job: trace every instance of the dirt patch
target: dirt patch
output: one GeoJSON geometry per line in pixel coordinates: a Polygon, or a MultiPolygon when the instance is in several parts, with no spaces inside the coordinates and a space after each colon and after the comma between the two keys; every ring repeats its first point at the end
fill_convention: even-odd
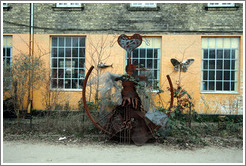
{"type": "Polygon", "coordinates": [[[18,124],[16,120],[3,120],[3,162],[6,163],[243,163],[243,139],[242,126],[234,123],[222,130],[218,130],[216,123],[197,124],[193,123],[191,128],[187,128],[183,125],[171,129],[170,134],[164,138],[160,137],[159,139],[150,141],[142,146],[137,146],[133,144],[120,144],[111,140],[96,130],[92,124],[87,121],[81,122],[82,117],[77,116],[56,117],[54,116],[34,118],[32,122],[32,126],[30,126],[30,120],[26,119],[21,119],[18,124]]]}
{"type": "Polygon", "coordinates": [[[174,149],[169,146],[157,144],[146,144],[142,146],[111,144],[106,144],[101,142],[93,143],[92,142],[88,143],[82,142],[78,144],[70,143],[48,143],[33,141],[3,141],[3,162],[6,163],[228,163],[243,163],[243,150],[236,148],[220,148],[212,146],[194,150],[180,150],[174,149]]]}

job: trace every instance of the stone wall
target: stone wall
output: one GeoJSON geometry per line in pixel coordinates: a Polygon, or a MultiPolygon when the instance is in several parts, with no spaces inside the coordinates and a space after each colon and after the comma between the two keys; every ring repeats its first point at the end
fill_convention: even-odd
{"type": "MultiPolygon", "coordinates": [[[[84,3],[81,8],[57,8],[55,3],[34,3],[34,18],[35,34],[90,34],[94,33],[101,34],[141,33],[142,34],[218,34],[242,34],[243,30],[243,4],[237,3],[235,7],[229,8],[208,8],[206,3],[158,3],[156,8],[132,8],[129,3],[84,3]]],[[[9,7],[4,9],[3,14],[3,33],[13,33],[18,34],[29,33],[30,8],[30,4],[16,3],[9,3],[9,7]]]]}

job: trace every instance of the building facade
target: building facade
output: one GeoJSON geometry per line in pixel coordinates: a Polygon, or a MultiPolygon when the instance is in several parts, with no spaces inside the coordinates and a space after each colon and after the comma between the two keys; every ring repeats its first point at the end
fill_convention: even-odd
{"type": "Polygon", "coordinates": [[[152,93],[157,96],[158,88],[163,89],[168,94],[161,94],[163,100],[169,101],[170,97],[165,89],[168,85],[166,75],[170,75],[175,88],[177,81],[192,96],[196,111],[202,114],[243,114],[243,51],[243,3],[163,3],[37,3],[32,4],[27,3],[3,3],[3,64],[9,64],[14,63],[14,58],[32,50],[32,56],[42,55],[44,67],[49,72],[43,80],[48,80],[48,86],[43,85],[37,89],[33,89],[32,94],[33,109],[42,110],[47,109],[47,96],[44,92],[52,93],[52,102],[60,106],[52,109],[64,109],[67,104],[71,110],[78,110],[78,103],[81,98],[82,87],[85,75],[89,67],[100,62],[114,66],[99,70],[102,72],[108,71],[117,74],[124,74],[127,61],[126,53],[117,43],[118,36],[122,34],[130,35],[139,34],[143,37],[143,44],[132,53],[132,63],[140,64],[151,71],[153,75],[151,82],[153,89],[152,93]],[[187,59],[194,59],[193,63],[188,68],[186,72],[174,70],[171,60],[173,58],[181,62],[187,59]]]}

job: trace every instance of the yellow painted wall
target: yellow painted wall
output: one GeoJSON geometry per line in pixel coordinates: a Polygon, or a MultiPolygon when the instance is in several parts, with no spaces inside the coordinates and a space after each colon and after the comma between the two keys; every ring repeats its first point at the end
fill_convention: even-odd
{"type": "MultiPolygon", "coordinates": [[[[193,96],[196,111],[200,113],[220,113],[221,107],[218,106],[219,109],[211,108],[215,106],[214,102],[221,103],[232,98],[242,96],[243,92],[242,86],[243,62],[243,55],[242,57],[243,49],[242,36],[236,36],[240,37],[239,66],[240,71],[239,74],[239,94],[220,94],[214,93],[210,94],[206,93],[201,93],[200,86],[201,88],[201,38],[204,36],[198,35],[143,35],[143,37],[147,36],[152,37],[154,36],[162,38],[160,58],[160,84],[165,91],[168,85],[167,82],[166,75],[169,74],[175,87],[175,82],[179,80],[179,72],[175,72],[170,60],[171,58],[175,58],[179,60],[191,58],[195,59],[194,63],[189,67],[187,72],[181,72],[181,84],[185,90],[186,90],[193,96]],[[206,106],[207,104],[212,106],[208,110],[206,106]]],[[[125,58],[125,51],[118,45],[117,41],[118,35],[87,35],[83,34],[78,36],[86,36],[86,65],[87,71],[91,64],[92,60],[91,55],[95,56],[95,47],[99,50],[103,40],[106,48],[102,49],[104,57],[111,55],[103,62],[107,64],[113,64],[113,68],[108,68],[104,70],[117,74],[124,74],[125,58]]],[[[42,58],[44,61],[48,72],[50,68],[50,49],[51,45],[50,42],[51,36],[62,36],[60,35],[41,35],[37,34],[34,36],[35,42],[34,55],[39,55],[41,50],[44,54],[42,58]]],[[[13,46],[12,57],[19,56],[21,52],[28,53],[28,48],[29,34],[5,34],[8,35],[12,35],[13,39],[13,46]]],[[[59,92],[59,96],[60,102],[64,103],[69,102],[71,108],[74,110],[78,110],[78,102],[81,98],[82,92],[78,90],[66,90],[59,92]]],[[[33,109],[37,109],[41,110],[45,109],[43,101],[43,95],[45,91],[45,85],[39,89],[33,92],[33,109]]],[[[163,99],[168,102],[169,96],[168,99],[163,99]]],[[[74,36],[76,35],[65,35],[68,36],[74,36]]],[[[48,79],[49,74],[47,74],[48,79]]]]}

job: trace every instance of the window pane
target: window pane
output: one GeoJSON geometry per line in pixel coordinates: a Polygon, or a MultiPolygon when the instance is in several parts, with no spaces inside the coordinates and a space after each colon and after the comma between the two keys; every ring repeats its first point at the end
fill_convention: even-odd
{"type": "Polygon", "coordinates": [[[230,83],[228,82],[224,82],[224,90],[228,90],[226,91],[230,90],[230,83]]]}
{"type": "Polygon", "coordinates": [[[157,66],[158,60],[154,60],[154,68],[157,69],[157,66]]]}
{"type": "Polygon", "coordinates": [[[233,80],[234,82],[235,78],[235,72],[233,71],[231,71],[231,80],[233,80]]]}
{"type": "Polygon", "coordinates": [[[133,62],[131,62],[135,65],[138,65],[138,60],[136,59],[132,59],[133,62]]]}
{"type": "Polygon", "coordinates": [[[230,60],[224,60],[224,69],[230,69],[230,60]]]}
{"type": "Polygon", "coordinates": [[[78,39],[79,38],[75,37],[73,39],[73,47],[76,47],[77,49],[78,45],[78,39]]]}
{"type": "Polygon", "coordinates": [[[213,71],[209,71],[209,80],[214,80],[215,78],[215,72],[213,71]]]}
{"type": "Polygon", "coordinates": [[[226,59],[230,59],[230,50],[226,49],[224,51],[224,58],[226,59]]]}
{"type": "Polygon", "coordinates": [[[222,59],[223,57],[223,50],[219,49],[217,51],[217,57],[218,59],[222,59]]]}
{"type": "Polygon", "coordinates": [[[57,78],[57,69],[52,69],[52,78],[57,78]]]}
{"type": "Polygon", "coordinates": [[[234,49],[230,52],[232,53],[231,58],[234,59],[235,59],[235,50],[234,49]]]}
{"type": "Polygon", "coordinates": [[[79,57],[85,57],[85,48],[79,48],[79,57]]]}
{"type": "Polygon", "coordinates": [[[52,45],[53,47],[57,47],[57,38],[56,37],[52,37],[52,45]]]}
{"type": "Polygon", "coordinates": [[[57,67],[57,59],[52,59],[52,67],[57,67]]]}
{"type": "Polygon", "coordinates": [[[147,58],[153,58],[153,49],[147,49],[147,58]]]}
{"type": "Polygon", "coordinates": [[[223,64],[223,60],[217,60],[217,64],[215,65],[217,65],[217,69],[222,69],[223,64]]]}
{"type": "Polygon", "coordinates": [[[58,61],[59,63],[58,62],[58,67],[64,67],[64,59],[59,59],[58,61]]]}
{"type": "Polygon", "coordinates": [[[216,80],[222,80],[222,71],[217,71],[216,74],[216,80]]]}
{"type": "Polygon", "coordinates": [[[63,69],[59,69],[58,74],[58,78],[63,78],[64,76],[64,70],[63,69]]]}
{"type": "Polygon", "coordinates": [[[209,69],[215,69],[215,60],[209,60],[209,69]]]}
{"type": "Polygon", "coordinates": [[[231,69],[235,69],[235,63],[236,61],[235,60],[231,60],[231,69]]]}
{"type": "Polygon", "coordinates": [[[51,87],[53,88],[57,88],[57,79],[52,79],[51,82],[51,87]]]}
{"type": "Polygon", "coordinates": [[[84,67],[85,61],[85,59],[79,59],[79,66],[80,68],[84,68],[85,66],[84,67]]]}
{"type": "Polygon", "coordinates": [[[72,56],[74,57],[78,57],[78,49],[77,48],[73,48],[72,51],[72,56]]]}
{"type": "Polygon", "coordinates": [[[85,47],[85,37],[80,37],[80,47],[85,47]]]}
{"type": "Polygon", "coordinates": [[[211,82],[210,80],[209,85],[209,90],[214,90],[214,82],[211,82]]]}
{"type": "Polygon", "coordinates": [[[79,82],[79,89],[82,89],[84,81],[84,79],[80,79],[79,82]]]}
{"type": "Polygon", "coordinates": [[[208,73],[209,72],[205,71],[203,73],[203,80],[207,80],[208,78],[208,73]]]}
{"type": "Polygon", "coordinates": [[[58,82],[58,88],[63,88],[63,79],[59,79],[58,82]]]}
{"type": "Polygon", "coordinates": [[[59,45],[60,47],[64,47],[64,37],[60,37],[59,40],[59,45]]]}
{"type": "Polygon", "coordinates": [[[154,58],[158,58],[158,50],[156,49],[154,49],[154,58]]]}
{"type": "Polygon", "coordinates": [[[146,67],[145,64],[145,59],[140,59],[140,65],[143,65],[141,66],[146,67]]]}
{"type": "Polygon", "coordinates": [[[52,48],[52,57],[57,57],[57,48],[52,48]]]}
{"type": "Polygon", "coordinates": [[[222,88],[222,82],[216,82],[216,90],[220,90],[221,92],[222,88]]]}
{"type": "Polygon", "coordinates": [[[11,49],[10,48],[6,48],[6,55],[4,56],[9,57],[10,57],[11,53],[11,49]]]}
{"type": "Polygon", "coordinates": [[[78,78],[78,69],[74,69],[73,71],[72,69],[72,78],[78,78]]]}
{"type": "Polygon", "coordinates": [[[71,57],[71,48],[67,48],[65,49],[66,51],[66,57],[71,57]]]}
{"type": "Polygon", "coordinates": [[[65,82],[65,88],[70,89],[71,87],[71,80],[70,79],[66,79],[65,82]]]}
{"type": "Polygon", "coordinates": [[[77,79],[73,79],[72,82],[72,89],[76,89],[79,88],[78,81],[77,79]]]}
{"type": "Polygon", "coordinates": [[[65,78],[71,78],[71,69],[66,69],[65,76],[65,78]]]}
{"type": "Polygon", "coordinates": [[[215,59],[215,50],[214,49],[210,49],[209,52],[209,59],[215,59]]]}
{"type": "Polygon", "coordinates": [[[132,54],[133,59],[134,58],[138,58],[138,49],[135,49],[132,54]]]}
{"type": "Polygon", "coordinates": [[[65,63],[65,67],[68,68],[72,67],[71,66],[71,59],[69,58],[70,59],[66,58],[65,61],[66,59],[65,63]]]}
{"type": "Polygon", "coordinates": [[[79,78],[85,78],[85,70],[83,69],[79,69],[79,75],[78,73],[79,78]]]}
{"type": "Polygon", "coordinates": [[[71,37],[66,37],[66,46],[69,47],[71,46],[71,37]]]}
{"type": "Polygon", "coordinates": [[[225,71],[224,74],[224,80],[230,80],[230,72],[229,71],[225,71]]]}
{"type": "Polygon", "coordinates": [[[208,50],[206,49],[204,49],[203,54],[203,58],[206,59],[208,58],[208,50]]]}
{"type": "Polygon", "coordinates": [[[145,58],[145,54],[146,50],[144,49],[140,49],[140,56],[141,58],[145,58]]]}
{"type": "Polygon", "coordinates": [[[148,59],[147,62],[147,68],[152,68],[153,60],[152,59],[148,59]]]}
{"type": "Polygon", "coordinates": [[[59,57],[64,57],[64,48],[59,48],[59,57]]]}
{"type": "Polygon", "coordinates": [[[203,83],[203,90],[208,90],[208,83],[209,82],[205,81],[203,83]]]}
{"type": "Polygon", "coordinates": [[[157,70],[154,70],[154,77],[157,78],[157,70]]]}
{"type": "Polygon", "coordinates": [[[7,56],[5,54],[6,50],[7,49],[3,48],[3,57],[7,56]]]}
{"type": "Polygon", "coordinates": [[[10,58],[6,58],[6,64],[4,64],[10,66],[10,58]]]}
{"type": "Polygon", "coordinates": [[[231,82],[231,91],[235,91],[235,83],[233,82],[231,82]]]}
{"type": "Polygon", "coordinates": [[[204,60],[203,63],[203,69],[208,69],[208,60],[204,60]]]}
{"type": "Polygon", "coordinates": [[[72,67],[78,68],[78,59],[77,58],[73,58],[72,61],[72,67]]]}

